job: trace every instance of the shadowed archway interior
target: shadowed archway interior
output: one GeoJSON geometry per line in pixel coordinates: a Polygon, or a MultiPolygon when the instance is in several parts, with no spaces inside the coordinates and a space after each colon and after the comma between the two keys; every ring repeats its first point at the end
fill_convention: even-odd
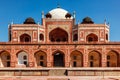
{"type": "Polygon", "coordinates": [[[22,34],[20,37],[20,42],[31,42],[31,38],[30,35],[26,34],[22,34]]]}
{"type": "Polygon", "coordinates": [[[91,67],[101,67],[101,54],[100,53],[96,51],[93,51],[89,53],[88,56],[88,65],[91,67]]]}
{"type": "Polygon", "coordinates": [[[53,63],[54,65],[52,66],[57,67],[64,67],[64,54],[63,53],[58,51],[59,52],[55,52],[53,55],[53,63]]]}
{"type": "Polygon", "coordinates": [[[90,33],[92,34],[87,35],[86,39],[88,43],[89,42],[98,42],[98,36],[96,34],[90,33]]]}
{"type": "Polygon", "coordinates": [[[107,58],[106,56],[107,60],[107,64],[106,62],[107,67],[115,67],[119,66],[119,62],[118,64],[119,60],[119,56],[118,53],[114,51],[109,51],[111,52],[107,53],[107,58]]]}
{"type": "Polygon", "coordinates": [[[37,51],[39,52],[36,52],[34,56],[35,56],[35,64],[37,67],[41,66],[42,67],[46,67],[47,65],[47,57],[46,53],[42,51],[37,51]]]}
{"type": "Polygon", "coordinates": [[[3,51],[0,55],[0,67],[10,67],[10,62],[11,58],[9,53],[5,51],[3,51]]]}
{"type": "Polygon", "coordinates": [[[64,30],[60,28],[57,28],[53,30],[49,33],[49,38],[51,42],[68,42],[68,33],[64,30]]]}
{"type": "Polygon", "coordinates": [[[77,51],[73,51],[70,56],[71,58],[71,66],[74,67],[82,67],[83,65],[83,56],[81,52],[77,51]]]}

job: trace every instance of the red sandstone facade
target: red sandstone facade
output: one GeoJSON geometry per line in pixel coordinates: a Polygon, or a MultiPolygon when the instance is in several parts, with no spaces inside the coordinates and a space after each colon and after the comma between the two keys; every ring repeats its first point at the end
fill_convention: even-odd
{"type": "MultiPolygon", "coordinates": [[[[32,68],[41,68],[39,69],[46,68],[67,68],[73,68],[79,71],[79,70],[75,68],[94,68],[92,69],[99,68],[114,68],[119,70],[116,74],[118,74],[119,77],[120,75],[120,70],[119,69],[120,65],[120,42],[113,42],[109,41],[109,27],[106,23],[102,24],[96,24],[88,17],[84,18],[82,23],[76,24],[75,23],[75,14],[74,12],[73,16],[68,12],[65,10],[60,8],[56,8],[48,12],[44,18],[44,13],[42,13],[42,24],[36,24],[34,20],[31,18],[27,18],[24,23],[25,24],[13,24],[9,25],[9,42],[1,42],[0,45],[0,67],[5,68],[9,67],[14,68],[18,68],[23,67],[27,69],[32,68]]],[[[76,75],[70,72],[72,70],[68,70],[68,75],[73,76],[76,75]]],[[[75,80],[73,79],[71,78],[71,80],[75,80]]],[[[51,80],[53,79],[49,79],[47,80],[51,80]]]]}

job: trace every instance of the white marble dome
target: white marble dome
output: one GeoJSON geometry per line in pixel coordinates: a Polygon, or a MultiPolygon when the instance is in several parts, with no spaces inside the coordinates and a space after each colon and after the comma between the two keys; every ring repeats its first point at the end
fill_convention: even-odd
{"type": "MultiPolygon", "coordinates": [[[[48,12],[51,14],[51,17],[52,15],[51,19],[66,19],[65,15],[69,12],[61,8],[56,8],[48,12]]],[[[72,17],[71,16],[71,18],[72,18],[72,17]]]]}

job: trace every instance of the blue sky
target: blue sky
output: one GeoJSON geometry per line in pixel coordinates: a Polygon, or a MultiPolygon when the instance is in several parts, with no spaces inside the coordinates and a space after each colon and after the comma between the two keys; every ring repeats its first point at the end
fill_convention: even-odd
{"type": "Polygon", "coordinates": [[[105,18],[110,24],[110,40],[113,41],[120,41],[120,0],[0,0],[0,34],[0,42],[8,41],[8,24],[10,24],[13,20],[14,24],[22,24],[27,17],[32,17],[34,18],[36,22],[41,22],[41,12],[44,11],[46,13],[51,10],[57,7],[58,2],[62,8],[70,12],[71,13],[73,13],[73,11],[76,11],[76,22],[77,24],[78,20],[82,21],[83,18],[87,16],[91,17],[95,23],[99,24],[104,23],[105,18]]]}

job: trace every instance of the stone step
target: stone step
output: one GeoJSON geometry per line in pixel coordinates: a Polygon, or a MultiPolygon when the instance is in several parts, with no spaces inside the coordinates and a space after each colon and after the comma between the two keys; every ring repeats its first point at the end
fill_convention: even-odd
{"type": "Polygon", "coordinates": [[[11,77],[13,76],[9,77],[0,77],[0,80],[120,80],[120,78],[117,76],[109,76],[104,78],[101,76],[68,76],[70,77],[66,76],[18,76],[20,77],[16,76],[18,77],[15,76],[11,77]]]}
{"type": "Polygon", "coordinates": [[[64,69],[51,69],[49,72],[49,76],[66,76],[67,75],[67,71],[64,69]]]}

